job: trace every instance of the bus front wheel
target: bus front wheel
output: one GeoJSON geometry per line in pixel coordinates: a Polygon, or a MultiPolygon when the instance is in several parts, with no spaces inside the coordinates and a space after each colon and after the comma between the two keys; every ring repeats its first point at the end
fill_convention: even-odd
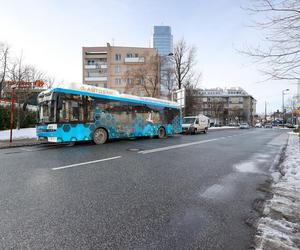
{"type": "Polygon", "coordinates": [[[158,130],[158,138],[161,139],[166,137],[166,132],[164,128],[165,127],[160,127],[158,130]]]}
{"type": "Polygon", "coordinates": [[[103,144],[107,141],[108,137],[108,135],[105,129],[101,128],[99,128],[95,130],[93,136],[93,140],[95,144],[100,145],[98,144],[103,144]]]}

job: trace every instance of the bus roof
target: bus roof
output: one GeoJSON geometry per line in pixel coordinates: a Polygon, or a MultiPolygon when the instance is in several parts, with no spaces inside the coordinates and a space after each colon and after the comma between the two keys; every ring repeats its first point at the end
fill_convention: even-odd
{"type": "Polygon", "coordinates": [[[56,86],[49,90],[43,92],[40,94],[45,94],[51,92],[58,92],[63,93],[76,94],[90,96],[101,98],[121,101],[130,102],[141,103],[150,105],[159,106],[170,107],[179,109],[181,107],[178,103],[166,100],[156,98],[148,97],[142,97],[126,94],[120,94],[119,91],[111,89],[98,87],[89,85],[74,83],[62,86],[56,86]]]}

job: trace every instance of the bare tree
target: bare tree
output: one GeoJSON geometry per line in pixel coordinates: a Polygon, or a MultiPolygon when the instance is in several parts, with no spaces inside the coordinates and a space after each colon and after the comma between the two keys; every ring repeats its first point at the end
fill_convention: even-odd
{"type": "Polygon", "coordinates": [[[22,102],[24,102],[26,97],[26,93],[24,93],[25,85],[28,79],[29,71],[30,73],[29,67],[24,65],[23,59],[23,55],[21,54],[19,58],[16,58],[14,62],[11,65],[8,72],[9,73],[10,85],[15,85],[16,93],[16,102],[18,106],[17,113],[17,125],[16,125],[19,130],[21,122],[20,120],[21,116],[21,115],[20,111],[22,102]]]}
{"type": "Polygon", "coordinates": [[[0,100],[2,97],[2,93],[4,86],[7,75],[8,67],[9,51],[9,47],[7,44],[1,43],[0,44],[0,100]]]}
{"type": "Polygon", "coordinates": [[[185,40],[181,38],[175,45],[173,59],[174,57],[175,66],[175,70],[176,84],[178,89],[180,89],[186,85],[191,81],[188,81],[192,78],[193,72],[193,68],[195,64],[196,50],[196,48],[192,46],[188,46],[185,40]]]}
{"type": "Polygon", "coordinates": [[[147,96],[152,97],[158,97],[160,93],[160,59],[158,55],[154,56],[148,57],[144,64],[134,67],[127,71],[125,75],[126,79],[126,83],[125,90],[126,93],[137,94],[142,90],[147,96]]]}
{"type": "MultiPolygon", "coordinates": [[[[32,98],[36,94],[33,90],[35,86],[36,81],[41,80],[44,82],[44,79],[46,79],[46,75],[42,71],[38,70],[35,66],[31,65],[25,65],[23,58],[22,54],[12,62],[10,67],[8,71],[9,84],[15,86],[16,92],[15,90],[16,104],[18,105],[17,114],[17,128],[20,128],[21,120],[21,111],[21,106],[25,112],[29,99],[32,98]]],[[[8,88],[12,88],[9,85],[8,88]]]]}
{"type": "Polygon", "coordinates": [[[255,22],[255,27],[261,29],[264,33],[263,47],[251,48],[242,52],[264,63],[266,67],[261,71],[268,76],[268,79],[283,80],[281,79],[290,80],[300,79],[300,0],[255,0],[251,8],[246,8],[250,13],[254,13],[259,21],[255,22]]]}
{"type": "Polygon", "coordinates": [[[236,122],[234,123],[239,122],[242,120],[243,113],[242,115],[243,110],[239,107],[237,106],[233,106],[230,110],[229,112],[229,116],[230,120],[236,122]]]}
{"type": "Polygon", "coordinates": [[[199,74],[195,75],[190,74],[184,86],[186,90],[186,94],[185,95],[186,101],[185,106],[184,115],[195,115],[196,111],[199,110],[199,105],[201,105],[198,100],[199,100],[199,92],[198,88],[200,83],[201,77],[203,75],[199,74]]]}
{"type": "Polygon", "coordinates": [[[161,71],[161,83],[162,87],[166,89],[168,93],[168,97],[170,100],[172,90],[174,90],[176,86],[175,77],[175,67],[174,61],[172,55],[167,55],[169,56],[162,56],[160,57],[161,71]]]}
{"type": "Polygon", "coordinates": [[[42,80],[44,83],[44,87],[48,89],[53,87],[53,85],[55,81],[55,77],[52,76],[48,74],[46,74],[42,79],[38,79],[38,80],[42,80]]]}
{"type": "Polygon", "coordinates": [[[224,120],[224,108],[225,104],[223,99],[222,98],[214,97],[216,98],[212,98],[211,102],[209,103],[211,107],[211,111],[212,117],[218,118],[217,119],[219,123],[221,121],[219,120],[224,120]]]}

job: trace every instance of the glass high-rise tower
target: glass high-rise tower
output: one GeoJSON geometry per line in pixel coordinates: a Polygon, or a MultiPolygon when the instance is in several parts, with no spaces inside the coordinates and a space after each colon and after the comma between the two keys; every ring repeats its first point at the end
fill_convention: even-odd
{"type": "Polygon", "coordinates": [[[173,37],[171,33],[171,27],[169,26],[154,26],[153,41],[153,48],[155,48],[157,50],[159,55],[163,56],[164,55],[169,55],[173,50],[173,37]]]}

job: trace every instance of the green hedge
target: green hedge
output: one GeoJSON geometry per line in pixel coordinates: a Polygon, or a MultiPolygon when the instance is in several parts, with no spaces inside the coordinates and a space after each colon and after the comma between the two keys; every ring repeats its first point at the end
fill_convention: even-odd
{"type": "MultiPolygon", "coordinates": [[[[34,127],[37,121],[37,119],[36,121],[37,116],[36,112],[32,111],[25,110],[25,112],[21,107],[20,112],[20,127],[23,128],[34,127]]],[[[10,108],[9,106],[5,107],[4,106],[0,106],[0,130],[3,130],[11,128],[10,127],[10,108]]],[[[17,114],[18,108],[15,108],[14,113],[14,128],[16,128],[17,122],[17,114]]]]}

